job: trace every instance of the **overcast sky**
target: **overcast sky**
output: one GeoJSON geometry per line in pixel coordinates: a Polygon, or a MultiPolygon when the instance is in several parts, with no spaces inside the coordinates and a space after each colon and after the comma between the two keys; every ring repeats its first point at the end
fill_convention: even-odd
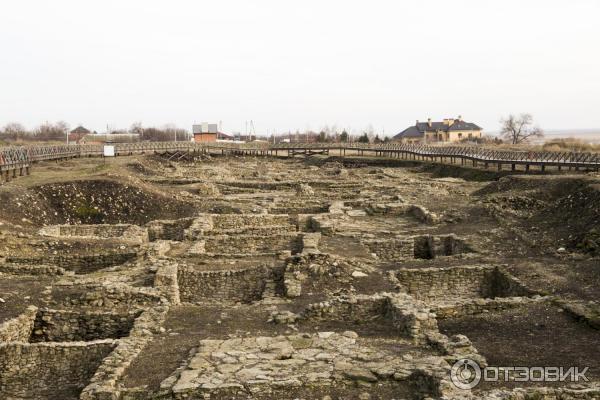
{"type": "Polygon", "coordinates": [[[530,112],[543,128],[600,128],[600,0],[537,0],[303,1],[179,1],[148,1],[23,0],[2,2],[0,6],[0,126],[16,120],[31,128],[44,121],[66,120],[72,127],[80,124],[102,132],[109,125],[125,129],[138,120],[146,126],[173,123],[190,130],[192,122],[221,122],[224,132],[243,131],[246,120],[253,120],[258,133],[319,129],[325,124],[360,129],[370,125],[389,136],[428,116],[436,120],[459,115],[492,131],[498,130],[499,118],[509,113],[530,112]]]}

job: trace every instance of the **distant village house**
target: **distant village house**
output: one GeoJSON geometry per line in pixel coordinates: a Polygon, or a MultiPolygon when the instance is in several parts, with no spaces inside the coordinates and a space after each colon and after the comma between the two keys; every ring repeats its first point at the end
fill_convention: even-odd
{"type": "Polygon", "coordinates": [[[71,130],[68,136],[68,141],[71,143],[79,143],[82,138],[86,135],[91,133],[89,130],[80,125],[80,126],[76,127],[75,129],[71,130]]]}
{"type": "Polygon", "coordinates": [[[456,142],[467,139],[477,139],[482,137],[482,128],[474,123],[464,121],[460,115],[457,119],[445,119],[440,122],[432,122],[430,118],[425,122],[420,122],[417,120],[415,125],[408,128],[393,137],[393,140],[404,143],[416,143],[420,144],[450,142],[456,142]]]}
{"type": "Polygon", "coordinates": [[[233,136],[220,132],[218,130],[217,124],[201,123],[203,124],[195,124],[192,126],[193,138],[193,142],[214,142],[226,140],[226,141],[230,141],[235,140],[233,136]]]}

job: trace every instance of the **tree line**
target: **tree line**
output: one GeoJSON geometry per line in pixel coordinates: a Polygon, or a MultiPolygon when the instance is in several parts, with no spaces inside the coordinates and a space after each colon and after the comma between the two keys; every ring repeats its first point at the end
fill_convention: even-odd
{"type": "Polygon", "coordinates": [[[12,142],[23,141],[62,141],[66,140],[66,136],[69,131],[69,125],[63,121],[59,121],[55,123],[46,122],[31,130],[27,130],[22,124],[15,122],[9,123],[0,129],[0,140],[12,142]]]}
{"type": "MultiPolygon", "coordinates": [[[[366,143],[386,143],[390,141],[390,137],[378,135],[370,124],[366,129],[361,130],[359,134],[351,134],[345,129],[341,130],[334,126],[326,126],[318,132],[310,131],[290,133],[276,136],[257,136],[258,139],[267,140],[271,142],[286,140],[294,142],[345,143],[351,142],[366,143]]],[[[69,124],[63,121],[53,122],[46,122],[31,130],[26,129],[22,124],[15,122],[8,123],[0,129],[0,141],[7,142],[40,141],[52,141],[65,142],[70,131],[69,124]]],[[[540,138],[544,135],[542,129],[534,125],[532,115],[525,113],[518,115],[510,115],[500,121],[501,125],[500,137],[492,139],[484,138],[480,141],[491,144],[499,144],[505,141],[515,145],[525,143],[534,138],[540,138]]],[[[120,130],[107,128],[107,134],[136,134],[136,140],[147,141],[184,141],[192,139],[190,132],[173,124],[167,124],[161,127],[144,127],[141,122],[135,122],[128,130],[120,130]]],[[[78,140],[71,137],[72,141],[78,140]]]]}
{"type": "MultiPolygon", "coordinates": [[[[29,141],[34,142],[38,141],[47,142],[66,142],[67,138],[71,131],[69,124],[63,121],[56,122],[45,122],[30,130],[23,125],[17,122],[12,122],[7,124],[0,128],[0,140],[6,142],[25,142],[29,141]]],[[[161,127],[144,127],[139,122],[134,124],[128,129],[108,129],[106,135],[119,134],[134,134],[139,136],[139,140],[148,141],[185,141],[191,138],[189,131],[178,127],[173,124],[167,124],[161,127]]],[[[72,138],[71,141],[75,141],[80,138],[72,138]]]]}

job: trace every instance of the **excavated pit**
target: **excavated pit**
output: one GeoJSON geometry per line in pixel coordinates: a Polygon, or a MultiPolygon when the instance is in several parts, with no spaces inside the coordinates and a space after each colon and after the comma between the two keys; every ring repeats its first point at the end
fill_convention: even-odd
{"type": "Polygon", "coordinates": [[[129,223],[137,225],[142,225],[150,221],[158,219],[169,219],[190,216],[193,212],[188,203],[182,200],[176,199],[159,192],[135,184],[106,179],[82,180],[68,182],[57,182],[30,187],[19,193],[2,193],[0,201],[4,204],[16,204],[18,208],[9,214],[4,209],[1,214],[6,220],[21,223],[23,218],[38,226],[48,224],[112,224],[129,223]]]}

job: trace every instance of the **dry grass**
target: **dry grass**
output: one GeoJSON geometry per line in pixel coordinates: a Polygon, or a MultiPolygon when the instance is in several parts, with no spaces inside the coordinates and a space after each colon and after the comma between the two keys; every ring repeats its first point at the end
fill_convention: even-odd
{"type": "Polygon", "coordinates": [[[591,144],[580,139],[570,138],[557,138],[559,139],[554,139],[543,144],[542,147],[545,151],[569,151],[592,152],[600,152],[600,144],[591,144]]]}

